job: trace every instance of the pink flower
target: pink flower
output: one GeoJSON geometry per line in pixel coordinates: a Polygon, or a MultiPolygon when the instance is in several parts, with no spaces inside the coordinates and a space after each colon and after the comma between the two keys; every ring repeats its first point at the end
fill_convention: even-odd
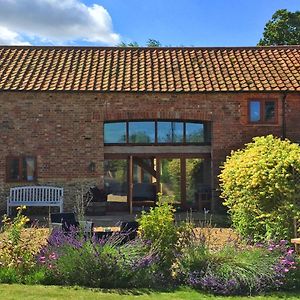
{"type": "Polygon", "coordinates": [[[45,256],[41,256],[39,259],[40,264],[41,263],[45,263],[45,256]]]}
{"type": "Polygon", "coordinates": [[[56,258],[57,260],[57,257],[55,253],[54,252],[49,255],[49,259],[55,260],[56,258]]]}

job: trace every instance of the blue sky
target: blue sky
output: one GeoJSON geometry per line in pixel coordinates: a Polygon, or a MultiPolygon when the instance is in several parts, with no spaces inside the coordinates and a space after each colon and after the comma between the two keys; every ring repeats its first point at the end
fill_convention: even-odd
{"type": "MultiPolygon", "coordinates": [[[[293,11],[300,10],[300,0],[294,0],[184,0],[106,0],[98,2],[108,10],[113,20],[114,30],[120,34],[125,41],[136,41],[140,44],[144,44],[147,38],[154,38],[160,41],[165,45],[222,46],[235,46],[256,45],[262,34],[265,23],[269,20],[274,12],[279,9],[284,8],[293,11]]],[[[86,1],[91,3],[94,1],[86,1]]]]}
{"type": "Polygon", "coordinates": [[[120,41],[129,42],[137,41],[141,46],[145,44],[148,38],[158,39],[165,46],[255,46],[262,35],[263,29],[265,24],[276,10],[285,8],[291,11],[300,10],[300,0],[294,0],[167,0],[24,0],[20,1],[0,0],[0,44],[87,45],[117,45],[120,41]]]}

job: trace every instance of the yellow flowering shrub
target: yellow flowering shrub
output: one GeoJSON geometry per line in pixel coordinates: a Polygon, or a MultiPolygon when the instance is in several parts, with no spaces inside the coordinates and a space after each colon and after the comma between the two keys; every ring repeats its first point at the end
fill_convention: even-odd
{"type": "Polygon", "coordinates": [[[168,196],[158,193],[159,200],[156,207],[150,208],[150,212],[147,213],[143,211],[141,216],[138,220],[139,224],[138,234],[143,240],[151,242],[152,247],[157,251],[163,263],[161,267],[168,271],[170,271],[172,264],[174,263],[176,254],[180,253],[188,242],[193,231],[193,227],[191,223],[185,222],[181,222],[181,224],[175,224],[175,215],[174,217],[175,210],[172,204],[174,200],[173,196],[168,196]]]}
{"type": "Polygon", "coordinates": [[[235,228],[244,236],[254,238],[254,240],[271,239],[288,239],[293,236],[293,219],[299,220],[300,213],[299,204],[300,180],[300,148],[298,144],[292,143],[288,140],[283,140],[269,135],[265,137],[255,137],[251,143],[246,144],[244,149],[234,151],[227,158],[222,168],[219,178],[222,191],[221,196],[224,200],[224,205],[228,207],[235,228]]]}
{"type": "Polygon", "coordinates": [[[29,219],[21,213],[26,209],[25,205],[17,208],[17,215],[14,219],[10,219],[5,214],[2,221],[3,225],[3,231],[5,231],[1,234],[0,245],[0,267],[16,268],[20,270],[26,270],[34,265],[34,254],[28,245],[28,241],[22,238],[22,232],[26,225],[29,221],[29,219]]]}

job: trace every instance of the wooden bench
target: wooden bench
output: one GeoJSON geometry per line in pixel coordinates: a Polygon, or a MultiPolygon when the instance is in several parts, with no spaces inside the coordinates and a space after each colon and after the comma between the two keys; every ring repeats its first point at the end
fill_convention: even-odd
{"type": "Polygon", "coordinates": [[[61,213],[63,210],[63,188],[47,186],[26,186],[22,187],[15,187],[10,189],[10,194],[7,200],[7,215],[10,215],[11,211],[11,207],[16,207],[24,205],[27,206],[46,206],[50,207],[55,206],[59,207],[61,213]]]}

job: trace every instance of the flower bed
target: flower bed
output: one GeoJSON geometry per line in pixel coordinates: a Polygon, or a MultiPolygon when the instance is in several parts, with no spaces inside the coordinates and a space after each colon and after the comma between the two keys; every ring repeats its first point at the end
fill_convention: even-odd
{"type": "Polygon", "coordinates": [[[183,285],[217,294],[226,295],[263,293],[267,291],[286,289],[299,288],[299,265],[293,251],[285,241],[263,244],[250,244],[233,237],[225,243],[213,243],[213,233],[217,230],[206,228],[196,230],[190,222],[185,222],[175,225],[174,220],[173,209],[168,203],[162,203],[147,214],[143,214],[139,221],[140,226],[138,239],[124,243],[124,235],[117,234],[105,239],[87,238],[82,233],[72,230],[68,233],[60,231],[53,231],[46,242],[34,247],[30,246],[29,240],[21,235],[26,222],[21,209],[15,219],[5,221],[5,234],[1,234],[0,271],[0,282],[7,283],[32,283],[66,285],[76,285],[103,288],[170,288],[183,285]]]}

